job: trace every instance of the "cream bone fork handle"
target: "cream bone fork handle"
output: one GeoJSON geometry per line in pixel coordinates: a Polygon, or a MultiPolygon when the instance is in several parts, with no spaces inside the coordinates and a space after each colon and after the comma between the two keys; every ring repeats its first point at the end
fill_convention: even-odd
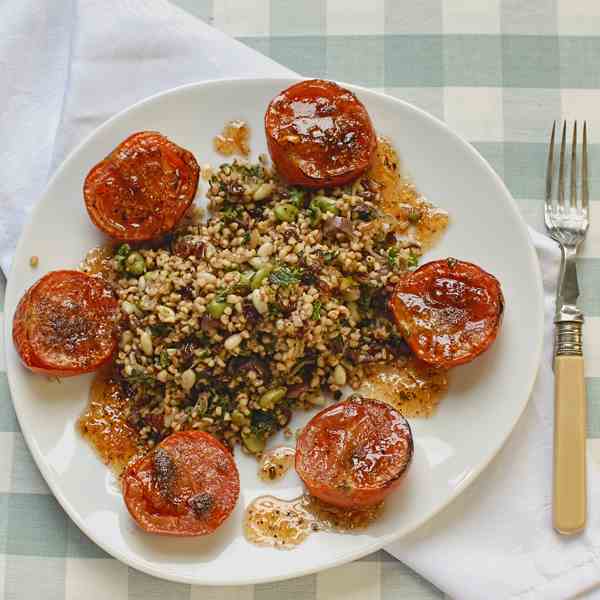
{"type": "Polygon", "coordinates": [[[556,123],[552,127],[548,159],[545,205],[545,223],[550,236],[560,244],[562,259],[556,300],[554,361],[555,383],[553,503],[553,523],[555,530],[564,535],[572,535],[585,529],[587,508],[586,485],[586,398],[582,344],[583,315],[576,305],[579,292],[576,264],[576,256],[579,245],[584,240],[589,224],[588,158],[587,153],[587,123],[583,127],[580,192],[578,200],[577,185],[577,121],[573,127],[571,150],[569,200],[565,199],[565,157],[567,125],[563,122],[558,170],[558,195],[553,199],[552,188],[554,169],[554,146],[556,123]]]}

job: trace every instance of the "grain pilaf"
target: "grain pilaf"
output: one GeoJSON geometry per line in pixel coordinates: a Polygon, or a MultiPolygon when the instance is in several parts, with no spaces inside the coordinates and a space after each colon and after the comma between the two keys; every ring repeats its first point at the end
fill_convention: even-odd
{"type": "Polygon", "coordinates": [[[196,207],[174,233],[158,245],[117,246],[104,274],[113,281],[120,299],[120,342],[115,366],[119,382],[129,400],[125,418],[139,433],[143,444],[150,447],[173,432],[195,428],[213,433],[231,446],[241,441],[245,451],[259,455],[271,435],[288,426],[293,410],[324,404],[331,397],[339,400],[343,386],[360,387],[367,364],[403,361],[409,352],[388,314],[387,299],[403,272],[414,268],[427,244],[447,227],[447,215],[428,204],[399,176],[397,156],[389,144],[380,139],[374,166],[360,179],[340,189],[311,191],[285,185],[262,156],[257,164],[234,161],[211,172],[206,168],[210,217],[206,222],[196,207]],[[394,211],[387,210],[391,194],[394,198],[394,211]]]}

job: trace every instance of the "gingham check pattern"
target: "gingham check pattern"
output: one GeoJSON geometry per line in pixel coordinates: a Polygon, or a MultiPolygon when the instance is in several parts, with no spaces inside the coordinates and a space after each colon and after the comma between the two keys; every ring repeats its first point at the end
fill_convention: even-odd
{"type": "MultiPolygon", "coordinates": [[[[582,293],[581,305],[586,314],[585,351],[589,412],[588,435],[591,448],[600,463],[600,204],[594,194],[600,173],[600,4],[595,0],[381,0],[175,0],[183,8],[299,73],[356,83],[403,98],[444,119],[475,146],[503,178],[531,225],[542,230],[542,204],[546,147],[549,125],[555,118],[588,119],[592,173],[591,228],[579,262],[582,293]]],[[[9,397],[3,356],[0,352],[0,596],[7,599],[80,600],[287,600],[390,600],[443,598],[443,594],[384,552],[326,572],[281,583],[234,588],[198,588],[155,580],[112,559],[85,537],[58,506],[33,463],[20,432],[9,397]]]]}

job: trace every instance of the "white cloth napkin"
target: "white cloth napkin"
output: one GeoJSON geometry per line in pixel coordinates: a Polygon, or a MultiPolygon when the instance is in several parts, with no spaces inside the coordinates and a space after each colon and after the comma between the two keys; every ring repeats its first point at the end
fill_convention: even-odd
{"type": "Polygon", "coordinates": [[[578,593],[591,592],[585,598],[600,597],[600,590],[591,591],[600,581],[600,512],[596,503],[600,497],[600,480],[597,461],[588,453],[588,526],[583,534],[573,538],[563,537],[553,532],[551,518],[552,502],[553,402],[553,375],[551,367],[554,300],[560,258],[554,241],[530,229],[542,268],[545,294],[545,333],[543,358],[533,393],[524,414],[502,450],[480,477],[445,510],[416,532],[385,549],[417,571],[453,598],[494,600],[509,598],[554,600],[572,598],[578,593]]]}
{"type": "MultiPolygon", "coordinates": [[[[236,76],[287,76],[292,72],[161,0],[46,0],[23,0],[18,3],[0,3],[0,62],[3,78],[0,90],[0,131],[4,133],[0,152],[0,264],[7,271],[19,232],[30,208],[42,193],[48,178],[70,149],[107,118],[136,101],[158,91],[191,81],[236,76]]],[[[552,374],[550,367],[551,319],[559,253],[548,239],[532,231],[545,277],[547,327],[544,359],[530,405],[504,449],[483,475],[461,496],[427,526],[389,548],[391,552],[453,597],[478,599],[511,598],[568,598],[600,582],[600,516],[591,502],[589,524],[585,534],[573,539],[560,538],[551,530],[552,374]]],[[[589,477],[590,498],[598,497],[599,477],[589,477]]]]}
{"type": "Polygon", "coordinates": [[[33,203],[41,196],[49,177],[73,147],[105,120],[135,102],[160,91],[194,81],[236,77],[283,77],[294,75],[291,71],[229,37],[163,0],[21,0],[17,2],[0,2],[0,131],[4,133],[0,151],[0,264],[7,274],[21,228],[33,203]]]}

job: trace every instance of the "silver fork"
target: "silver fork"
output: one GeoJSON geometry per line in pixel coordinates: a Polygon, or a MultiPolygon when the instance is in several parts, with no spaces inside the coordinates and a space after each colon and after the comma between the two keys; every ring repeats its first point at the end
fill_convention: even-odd
{"type": "Polygon", "coordinates": [[[587,137],[587,123],[583,125],[580,192],[578,196],[577,173],[577,121],[574,122],[572,137],[570,171],[570,188],[568,204],[565,195],[566,145],[567,125],[563,122],[558,169],[558,196],[553,198],[555,122],[552,128],[548,157],[545,204],[545,223],[550,236],[560,244],[562,257],[556,301],[554,360],[555,382],[553,510],[553,526],[561,534],[570,535],[584,530],[586,521],[586,396],[584,380],[582,341],[583,314],[577,307],[579,292],[576,263],[576,255],[579,246],[584,239],[589,225],[589,203],[587,137]]]}

